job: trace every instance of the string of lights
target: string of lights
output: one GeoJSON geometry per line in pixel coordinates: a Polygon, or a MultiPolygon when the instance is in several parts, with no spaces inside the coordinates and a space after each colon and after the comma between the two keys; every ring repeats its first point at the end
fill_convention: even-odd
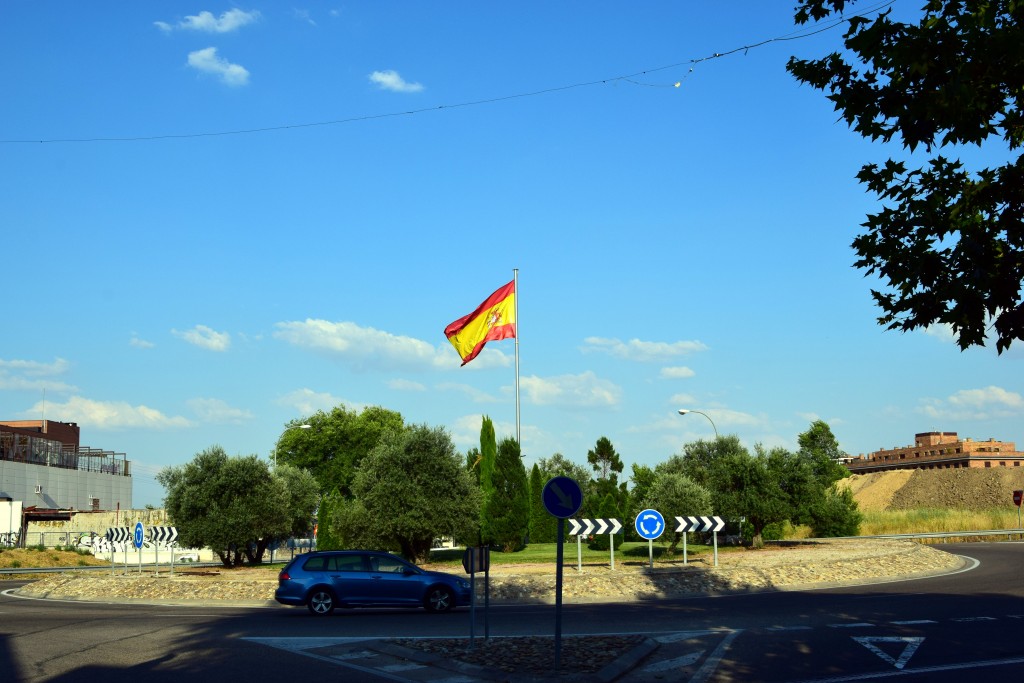
{"type": "MultiPolygon", "coordinates": [[[[709,55],[640,71],[635,73],[477,100],[392,112],[351,117],[325,121],[210,132],[113,137],[27,139],[0,139],[0,144],[45,144],[78,143],[133,142],[190,139],[246,135],[340,125],[416,115],[446,110],[480,106],[622,82],[638,86],[653,87],[679,88],[699,64],[749,51],[772,43],[799,40],[834,29],[847,21],[845,16],[827,24],[800,29],[793,32],[709,55]],[[684,67],[688,70],[682,78],[666,83],[649,83],[639,80],[648,76],[684,67]]],[[[897,0],[886,0],[848,18],[863,17],[877,13],[894,4],[897,0]]]]}

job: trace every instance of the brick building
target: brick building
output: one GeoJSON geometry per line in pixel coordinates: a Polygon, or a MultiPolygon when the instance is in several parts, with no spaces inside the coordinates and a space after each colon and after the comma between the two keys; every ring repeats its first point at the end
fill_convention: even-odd
{"type": "Polygon", "coordinates": [[[853,473],[866,473],[900,469],[936,469],[1004,467],[1020,467],[1024,461],[1024,453],[1017,451],[1014,442],[997,441],[991,438],[985,441],[976,441],[969,438],[960,439],[956,432],[925,432],[915,434],[915,445],[880,450],[865,456],[850,459],[843,464],[853,473]]]}

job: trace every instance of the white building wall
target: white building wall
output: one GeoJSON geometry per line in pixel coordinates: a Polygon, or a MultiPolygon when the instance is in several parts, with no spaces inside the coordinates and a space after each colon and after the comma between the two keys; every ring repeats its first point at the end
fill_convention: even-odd
{"type": "Polygon", "coordinates": [[[93,506],[92,498],[99,498],[99,510],[132,509],[132,477],[53,467],[43,465],[0,460],[0,498],[7,497],[17,501],[23,501],[25,507],[35,506],[40,508],[90,510],[93,506]]]}

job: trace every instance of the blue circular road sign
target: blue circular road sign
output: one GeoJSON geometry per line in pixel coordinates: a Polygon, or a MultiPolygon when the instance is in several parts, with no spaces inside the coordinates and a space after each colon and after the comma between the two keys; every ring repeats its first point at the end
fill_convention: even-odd
{"type": "Polygon", "coordinates": [[[664,517],[657,510],[649,509],[645,509],[637,515],[635,522],[635,527],[638,534],[643,538],[647,540],[653,540],[658,538],[663,533],[665,526],[664,517]]]}
{"type": "Polygon", "coordinates": [[[582,491],[578,483],[569,477],[561,476],[550,479],[544,486],[542,496],[543,503],[547,511],[554,516],[563,519],[571,517],[577,513],[582,505],[583,499],[582,491]]]}
{"type": "Polygon", "coordinates": [[[142,548],[144,541],[144,528],[142,522],[137,522],[134,528],[133,539],[134,547],[140,549],[142,548]]]}

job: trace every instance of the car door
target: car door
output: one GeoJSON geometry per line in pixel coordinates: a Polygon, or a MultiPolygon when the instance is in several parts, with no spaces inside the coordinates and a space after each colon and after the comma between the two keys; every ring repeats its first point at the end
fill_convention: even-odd
{"type": "Polygon", "coordinates": [[[334,591],[339,603],[343,605],[357,605],[372,601],[369,597],[369,589],[372,584],[366,555],[358,553],[346,553],[329,556],[327,564],[327,568],[334,591]]]}
{"type": "Polygon", "coordinates": [[[370,566],[370,583],[368,589],[374,603],[379,604],[410,605],[417,606],[422,602],[425,588],[421,571],[394,556],[383,554],[369,554],[367,558],[370,566]]]}

